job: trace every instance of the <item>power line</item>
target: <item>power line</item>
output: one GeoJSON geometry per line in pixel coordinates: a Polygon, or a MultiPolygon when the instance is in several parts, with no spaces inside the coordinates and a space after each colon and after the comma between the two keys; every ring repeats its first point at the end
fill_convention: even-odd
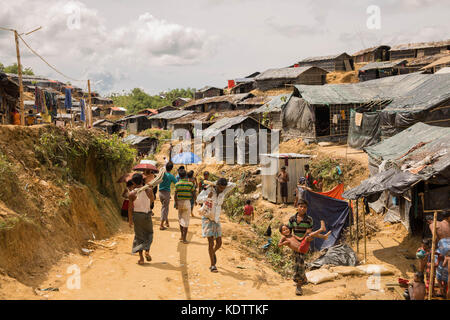
{"type": "Polygon", "coordinates": [[[76,79],[66,75],[48,62],[29,45],[21,36],[22,35],[18,35],[18,36],[23,42],[30,51],[38,57],[52,69],[64,77],[70,80],[75,81],[88,81],[86,80],[80,79],[76,79]]]}

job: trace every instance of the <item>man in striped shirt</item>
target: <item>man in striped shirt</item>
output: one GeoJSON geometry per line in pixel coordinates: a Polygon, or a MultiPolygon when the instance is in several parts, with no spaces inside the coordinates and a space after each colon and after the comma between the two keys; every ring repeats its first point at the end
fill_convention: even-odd
{"type": "MultiPolygon", "coordinates": [[[[288,227],[292,230],[295,235],[301,238],[306,237],[304,236],[312,232],[313,225],[313,218],[307,215],[307,208],[308,204],[306,200],[299,199],[297,205],[297,213],[289,219],[288,227]]],[[[294,270],[294,280],[297,284],[296,295],[302,295],[302,285],[306,283],[307,279],[305,273],[305,254],[297,252],[294,252],[295,259],[294,270]]]]}
{"type": "Polygon", "coordinates": [[[175,207],[178,211],[179,220],[181,236],[180,239],[183,243],[188,243],[186,238],[188,230],[189,222],[191,214],[191,199],[193,199],[195,204],[196,198],[196,194],[195,185],[187,179],[187,172],[183,169],[178,172],[180,179],[175,185],[175,207]]]}

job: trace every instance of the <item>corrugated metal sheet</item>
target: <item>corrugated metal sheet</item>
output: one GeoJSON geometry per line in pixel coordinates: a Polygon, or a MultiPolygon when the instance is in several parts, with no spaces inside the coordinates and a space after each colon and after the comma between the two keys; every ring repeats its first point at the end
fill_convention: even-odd
{"type": "Polygon", "coordinates": [[[436,74],[449,74],[450,72],[450,67],[445,67],[441,69],[438,71],[434,73],[436,74]]]}
{"type": "Polygon", "coordinates": [[[309,66],[306,67],[283,68],[275,69],[269,69],[263,72],[254,79],[257,81],[263,80],[278,79],[294,79],[300,76],[300,75],[306,71],[310,70],[312,68],[316,68],[323,71],[324,73],[328,72],[320,68],[309,66]]]}
{"type": "Polygon", "coordinates": [[[263,113],[270,112],[276,112],[281,111],[283,107],[287,104],[292,96],[292,94],[282,94],[272,98],[271,101],[268,102],[259,108],[251,112],[253,114],[263,113]]]}
{"type": "Polygon", "coordinates": [[[253,96],[252,94],[248,93],[245,93],[241,94],[232,94],[219,96],[211,97],[204,98],[191,101],[182,107],[186,108],[198,105],[211,103],[228,102],[232,104],[236,104],[241,101],[249,97],[253,96]]]}
{"type": "Polygon", "coordinates": [[[309,57],[299,61],[300,63],[311,62],[323,61],[328,60],[332,60],[344,55],[348,56],[350,59],[350,56],[346,53],[345,52],[343,53],[333,55],[323,56],[309,57]]]}
{"type": "Polygon", "coordinates": [[[393,68],[399,65],[407,62],[407,60],[401,60],[399,61],[393,61],[375,62],[369,63],[359,69],[361,71],[377,69],[393,68]]]}
{"type": "Polygon", "coordinates": [[[288,159],[307,158],[311,158],[311,155],[300,154],[296,153],[274,153],[270,154],[261,154],[262,156],[266,156],[271,158],[284,159],[288,159]]]}
{"type": "Polygon", "coordinates": [[[185,124],[197,122],[208,123],[213,123],[225,117],[230,118],[238,116],[245,116],[250,112],[247,110],[232,110],[225,113],[215,112],[203,112],[205,113],[196,112],[182,117],[177,119],[178,120],[171,121],[171,124],[185,124]]]}
{"type": "Polygon", "coordinates": [[[150,137],[144,136],[130,135],[123,139],[123,142],[133,145],[139,144],[140,143],[148,139],[152,139],[150,137]]]}
{"type": "Polygon", "coordinates": [[[214,137],[219,134],[223,131],[230,128],[235,125],[239,124],[248,118],[247,116],[238,116],[231,118],[225,117],[219,120],[205,130],[203,132],[203,136],[206,140],[207,139],[214,137]]]}
{"type": "Polygon", "coordinates": [[[170,111],[166,111],[155,115],[149,116],[149,119],[163,119],[167,120],[176,119],[191,113],[195,111],[189,110],[172,110],[170,111]]]}

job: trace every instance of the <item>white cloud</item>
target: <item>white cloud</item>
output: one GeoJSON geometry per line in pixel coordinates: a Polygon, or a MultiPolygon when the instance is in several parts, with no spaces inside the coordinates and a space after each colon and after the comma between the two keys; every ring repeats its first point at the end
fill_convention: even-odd
{"type": "MultiPolygon", "coordinates": [[[[28,36],[23,36],[26,41],[39,53],[65,73],[77,78],[84,78],[89,75],[101,77],[105,90],[113,87],[116,80],[122,79],[127,75],[122,72],[118,75],[118,70],[127,70],[135,68],[137,63],[141,69],[148,67],[174,65],[178,66],[195,64],[214,55],[217,38],[210,35],[204,30],[189,27],[169,22],[147,13],[142,14],[134,21],[117,24],[112,29],[108,29],[106,19],[98,11],[79,1],[62,2],[55,0],[48,1],[40,0],[30,1],[21,0],[3,4],[0,13],[0,19],[2,26],[17,28],[21,32],[26,32],[42,25],[42,29],[28,36]]],[[[0,55],[6,64],[15,60],[15,50],[12,33],[8,32],[0,32],[0,45],[3,51],[0,55]]],[[[25,61],[36,60],[26,47],[21,45],[22,55],[25,61]]]]}

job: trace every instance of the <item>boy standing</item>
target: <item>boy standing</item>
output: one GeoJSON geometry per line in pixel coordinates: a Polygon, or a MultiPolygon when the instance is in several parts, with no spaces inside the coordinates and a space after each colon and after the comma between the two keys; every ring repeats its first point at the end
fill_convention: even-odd
{"type": "MultiPolygon", "coordinates": [[[[313,218],[307,215],[307,208],[308,204],[306,200],[300,199],[298,202],[297,213],[289,219],[288,227],[293,231],[294,235],[300,238],[304,238],[307,234],[311,233],[313,225],[313,218]]],[[[296,295],[303,295],[301,286],[307,282],[305,272],[305,267],[304,262],[305,254],[297,252],[294,252],[295,257],[294,272],[294,280],[297,284],[296,295]]]]}
{"type": "Polygon", "coordinates": [[[409,285],[408,289],[410,300],[425,300],[426,292],[426,287],[424,281],[424,274],[421,272],[416,272],[414,276],[414,280],[412,284],[409,285]]]}
{"type": "Polygon", "coordinates": [[[188,230],[189,223],[191,211],[191,199],[195,202],[196,196],[195,184],[188,180],[186,171],[183,169],[178,171],[180,180],[175,184],[175,207],[178,211],[179,220],[181,235],[180,241],[186,244],[188,243],[186,238],[188,230]]]}
{"type": "Polygon", "coordinates": [[[289,177],[287,171],[286,173],[286,168],[284,165],[282,168],[281,166],[281,170],[277,175],[277,179],[280,185],[280,192],[282,200],[285,205],[287,204],[288,192],[288,185],[289,177]]]}

